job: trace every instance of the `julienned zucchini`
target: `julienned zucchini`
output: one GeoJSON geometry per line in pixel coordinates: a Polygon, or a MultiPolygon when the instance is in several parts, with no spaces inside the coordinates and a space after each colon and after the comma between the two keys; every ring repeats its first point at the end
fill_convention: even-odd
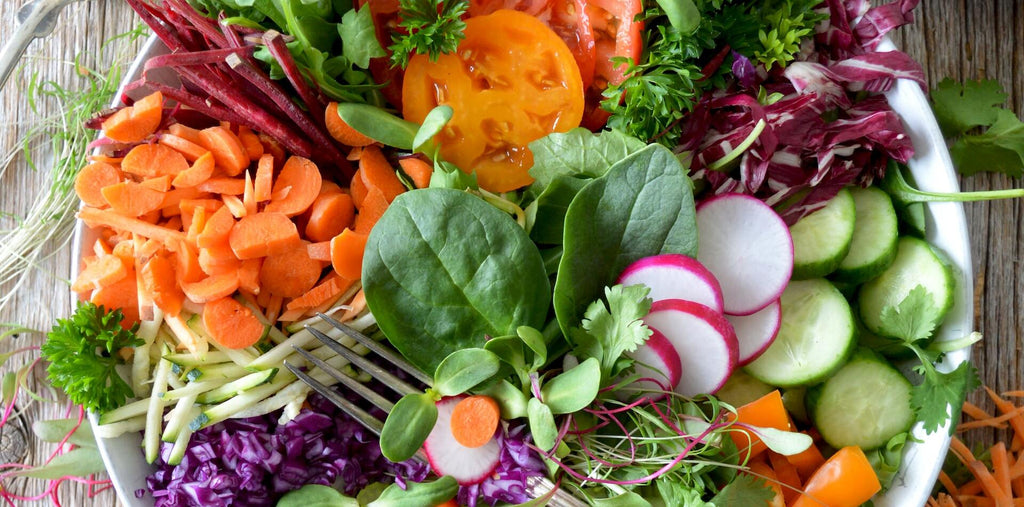
{"type": "Polygon", "coordinates": [[[277,367],[272,369],[255,372],[211,390],[198,395],[196,402],[202,404],[210,404],[222,402],[236,395],[240,394],[261,384],[272,381],[277,372],[277,367]]]}
{"type": "Polygon", "coordinates": [[[868,450],[880,447],[896,435],[909,430],[916,419],[910,404],[912,385],[903,375],[882,357],[866,349],[858,349],[848,362],[824,383],[807,390],[806,401],[812,420],[826,442],[836,448],[852,445],[868,450]]]}

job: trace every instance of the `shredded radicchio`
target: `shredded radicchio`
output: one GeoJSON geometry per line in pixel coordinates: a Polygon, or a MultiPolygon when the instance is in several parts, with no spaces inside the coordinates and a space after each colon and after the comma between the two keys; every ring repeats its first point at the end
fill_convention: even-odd
{"type": "Polygon", "coordinates": [[[782,217],[790,224],[822,206],[843,187],[852,184],[866,185],[883,176],[887,159],[905,162],[913,155],[913,147],[898,117],[879,93],[891,89],[897,79],[908,79],[925,87],[924,71],[907,55],[898,51],[875,51],[886,32],[914,20],[911,12],[919,0],[898,0],[873,8],[864,0],[827,0],[823,4],[831,16],[818,25],[813,41],[809,41],[798,60],[784,69],[761,74],[751,72],[741,58],[734,59],[733,72],[743,89],[715,93],[705,97],[688,118],[678,152],[691,151],[694,177],[706,179],[715,193],[740,192],[754,195],[780,210],[782,217]],[[738,172],[732,174],[708,169],[709,165],[725,156],[751,135],[758,120],[765,121],[765,128],[740,160],[738,172]],[[763,105],[750,94],[752,81],[780,99],[763,105]]]}
{"type": "MultiPolygon", "coordinates": [[[[296,418],[284,425],[277,425],[277,415],[225,421],[195,433],[180,464],[176,467],[165,463],[173,444],[163,443],[157,472],[147,478],[147,488],[154,498],[156,507],[203,506],[271,506],[285,493],[307,484],[333,485],[343,483],[343,492],[353,495],[372,482],[388,482],[423,481],[429,472],[429,466],[412,460],[401,463],[392,463],[382,456],[376,436],[321,397],[310,397],[311,409],[304,409],[296,418]]],[[[141,490],[135,493],[141,497],[147,491],[141,490]]]]}
{"type": "Polygon", "coordinates": [[[528,479],[545,475],[545,467],[538,454],[529,447],[530,436],[524,423],[511,428],[505,433],[499,432],[498,437],[500,448],[499,463],[492,476],[477,484],[459,487],[457,502],[461,505],[476,507],[478,498],[492,506],[500,502],[515,504],[525,503],[533,498],[525,493],[528,479]]]}

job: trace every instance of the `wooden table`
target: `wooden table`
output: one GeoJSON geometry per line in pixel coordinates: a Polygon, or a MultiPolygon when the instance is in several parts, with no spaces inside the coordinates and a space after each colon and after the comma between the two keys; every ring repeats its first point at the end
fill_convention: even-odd
{"type": "MultiPolygon", "coordinates": [[[[996,79],[1010,92],[1012,108],[1021,116],[1024,93],[1024,23],[1024,0],[1002,0],[990,2],[964,2],[957,0],[924,0],[916,10],[918,23],[897,32],[895,43],[924,65],[931,85],[946,77],[956,80],[985,78],[996,79]]],[[[984,382],[998,391],[1024,388],[1024,352],[1021,345],[1024,311],[1020,311],[1020,300],[1024,295],[1024,276],[1020,276],[1019,260],[1024,253],[1024,236],[1019,220],[1024,213],[1024,201],[967,204],[975,278],[976,328],[985,335],[985,340],[974,347],[974,361],[982,373],[984,382]]],[[[83,83],[70,61],[80,54],[98,55],[101,42],[140,23],[127,6],[118,0],[86,0],[67,7],[54,34],[47,41],[34,43],[29,49],[28,67],[43,77],[71,88],[83,83]]],[[[36,329],[48,330],[55,318],[67,315],[71,303],[64,280],[69,274],[69,247],[55,244],[51,249],[55,254],[40,265],[40,269],[16,294],[11,305],[0,311],[0,322],[18,322],[36,329]]],[[[0,212],[23,212],[41,190],[49,185],[46,171],[28,172],[24,159],[16,156],[0,180],[0,212]]],[[[28,124],[38,116],[29,109],[25,96],[26,79],[15,76],[0,95],[0,148],[5,153],[17,145],[28,124]]],[[[68,483],[59,490],[62,505],[87,507],[118,504],[110,490],[87,500],[85,487],[68,483]]],[[[1019,186],[1022,182],[999,175],[983,175],[962,179],[963,190],[999,189],[1019,186]]],[[[0,41],[6,40],[16,24],[15,12],[26,0],[1,0],[0,5],[0,41]]],[[[64,408],[51,404],[36,404],[26,413],[29,421],[63,416],[64,408]]],[[[19,338],[0,343],[0,352],[40,342],[42,335],[25,333],[19,338]]],[[[53,447],[31,440],[29,459],[36,464],[51,452],[53,447]]],[[[24,364],[29,358],[23,355],[0,369],[3,374],[24,364]]],[[[12,482],[14,489],[38,491],[39,483],[12,482]]],[[[971,399],[986,408],[991,408],[980,392],[971,394],[971,399]]],[[[39,115],[54,113],[54,104],[43,104],[39,115]]],[[[978,441],[988,441],[997,435],[991,432],[977,435],[978,441]]],[[[90,55],[84,64],[103,68],[90,55]]],[[[11,221],[0,219],[0,227],[9,227],[11,221]]]]}

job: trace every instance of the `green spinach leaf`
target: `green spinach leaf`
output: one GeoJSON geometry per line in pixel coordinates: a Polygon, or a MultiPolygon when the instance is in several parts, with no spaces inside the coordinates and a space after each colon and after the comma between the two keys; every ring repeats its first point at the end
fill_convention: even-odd
{"type": "Polygon", "coordinates": [[[395,347],[414,364],[425,371],[435,371],[440,360],[457,350],[484,346],[486,336],[509,336],[521,325],[542,327],[549,307],[550,286],[539,251],[526,234],[510,217],[471,194],[449,189],[429,188],[403,193],[390,205],[369,236],[364,258],[362,277],[367,302],[381,329],[395,347]]]}
{"type": "Polygon", "coordinates": [[[571,329],[580,325],[580,319],[588,304],[602,297],[604,287],[613,285],[624,267],[641,258],[664,253],[696,254],[697,234],[692,187],[683,167],[672,152],[659,145],[651,145],[615,164],[608,173],[585,187],[571,202],[566,216],[562,257],[560,261],[553,294],[555,313],[563,333],[568,336],[571,329]]]}

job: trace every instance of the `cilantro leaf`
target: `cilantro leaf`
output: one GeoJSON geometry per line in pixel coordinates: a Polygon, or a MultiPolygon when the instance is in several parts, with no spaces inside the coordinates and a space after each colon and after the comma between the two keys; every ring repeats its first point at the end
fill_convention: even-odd
{"type": "Polygon", "coordinates": [[[946,77],[930,93],[934,113],[943,133],[947,137],[953,137],[962,134],[975,127],[992,125],[995,121],[999,106],[1004,103],[1007,97],[998,82],[994,80],[975,81],[967,82],[962,85],[946,77]]]}
{"type": "Polygon", "coordinates": [[[937,307],[931,294],[921,285],[916,285],[897,306],[884,306],[879,314],[880,324],[880,334],[891,337],[899,338],[907,342],[913,342],[927,338],[931,335],[942,316],[941,309],[937,307]]]}
{"type": "MultiPolygon", "coordinates": [[[[926,432],[931,433],[935,431],[949,419],[951,412],[959,413],[959,409],[963,404],[967,393],[979,386],[980,382],[976,368],[968,362],[963,362],[955,369],[948,373],[939,372],[929,360],[922,360],[922,365],[915,367],[916,371],[924,376],[923,382],[913,388],[911,395],[911,405],[923,425],[926,432]]],[[[955,424],[949,424],[949,433],[952,434],[955,428],[955,424]]]]}
{"type": "Polygon", "coordinates": [[[639,285],[627,286],[617,285],[605,289],[605,300],[594,301],[586,310],[582,324],[582,330],[578,329],[573,333],[577,345],[576,352],[583,359],[591,357],[597,358],[601,362],[602,383],[615,376],[632,363],[628,361],[620,361],[624,353],[633,351],[650,337],[652,331],[640,320],[649,312],[652,301],[647,296],[650,290],[645,286],[639,285]]]}
{"type": "Polygon", "coordinates": [[[1020,177],[1024,171],[1024,124],[1010,110],[1000,109],[995,112],[996,119],[985,132],[978,134],[966,134],[956,141],[950,150],[953,161],[959,172],[966,175],[971,175],[981,172],[999,172],[1014,177],[1020,177]]]}
{"type": "Polygon", "coordinates": [[[775,492],[769,486],[765,480],[746,474],[739,474],[709,501],[713,505],[722,507],[740,505],[766,505],[774,498],[775,492]]]}
{"type": "Polygon", "coordinates": [[[74,315],[67,319],[59,319],[41,347],[42,355],[51,363],[47,369],[49,382],[54,386],[64,390],[70,400],[92,411],[105,412],[121,406],[133,395],[132,389],[116,371],[116,366],[122,362],[117,352],[123,347],[134,347],[144,342],[135,335],[138,324],[127,330],[120,325],[125,315],[118,309],[108,312],[101,306],[88,302],[80,304],[74,315]]]}
{"type": "Polygon", "coordinates": [[[465,22],[460,18],[468,10],[469,4],[468,0],[400,0],[399,26],[405,29],[405,33],[396,33],[393,37],[394,44],[388,48],[392,51],[392,64],[397,67],[405,67],[412,56],[416,54],[426,54],[435,62],[440,55],[454,52],[464,37],[465,22]]]}
{"type": "Polygon", "coordinates": [[[342,41],[343,56],[359,68],[368,69],[370,59],[386,56],[386,52],[381,46],[376,37],[375,27],[369,5],[365,4],[362,8],[349,10],[342,16],[342,20],[338,27],[338,31],[342,41]]]}

